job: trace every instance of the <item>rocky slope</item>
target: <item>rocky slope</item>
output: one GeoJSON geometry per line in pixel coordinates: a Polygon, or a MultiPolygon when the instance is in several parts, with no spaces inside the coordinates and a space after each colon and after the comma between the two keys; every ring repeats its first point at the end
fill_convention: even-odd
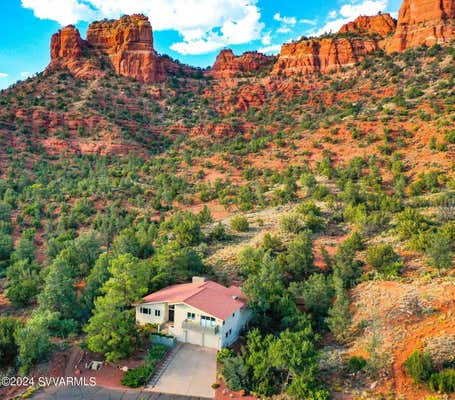
{"type": "Polygon", "coordinates": [[[235,56],[231,49],[225,49],[220,52],[216,59],[215,63],[210,71],[210,75],[219,78],[228,78],[232,77],[252,74],[267,66],[272,64],[274,60],[274,57],[267,56],[258,52],[246,52],[239,56],[235,56]]]}
{"type": "Polygon", "coordinates": [[[401,51],[424,44],[431,46],[437,43],[445,43],[455,38],[455,0],[404,0],[400,9],[396,31],[392,38],[386,43],[385,47],[388,52],[401,51]]]}

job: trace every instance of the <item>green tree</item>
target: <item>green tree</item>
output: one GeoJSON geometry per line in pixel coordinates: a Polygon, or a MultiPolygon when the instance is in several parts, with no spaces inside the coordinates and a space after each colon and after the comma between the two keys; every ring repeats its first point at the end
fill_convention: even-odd
{"type": "Polygon", "coordinates": [[[101,289],[104,284],[111,276],[109,270],[109,265],[110,259],[108,253],[104,253],[100,255],[86,280],[86,284],[81,299],[81,319],[86,320],[90,317],[94,304],[94,300],[102,294],[101,289]]]}
{"type": "Polygon", "coordinates": [[[147,292],[151,269],[148,263],[140,260],[129,254],[119,256],[111,261],[109,267],[110,278],[104,284],[101,291],[104,295],[96,299],[94,312],[88,323],[84,328],[88,335],[87,342],[89,349],[95,352],[103,353],[108,361],[116,361],[129,355],[134,349],[138,340],[135,318],[135,311],[131,308],[133,303],[138,300],[147,292]]]}
{"type": "Polygon", "coordinates": [[[303,232],[290,242],[287,248],[285,259],[285,272],[290,275],[292,281],[301,281],[307,278],[315,271],[314,262],[313,245],[310,234],[309,232],[303,232]]]}
{"type": "Polygon", "coordinates": [[[9,317],[0,317],[0,367],[7,367],[12,365],[18,353],[18,347],[14,336],[17,329],[19,329],[21,325],[17,319],[9,317]]]}
{"type": "Polygon", "coordinates": [[[369,246],[367,250],[366,257],[367,262],[374,268],[383,273],[392,275],[396,275],[402,267],[403,263],[400,257],[395,252],[391,246],[387,244],[378,244],[369,246]]]}
{"type": "Polygon", "coordinates": [[[453,256],[450,239],[444,235],[440,233],[433,234],[433,236],[429,246],[427,250],[427,254],[430,260],[431,265],[437,268],[439,272],[444,269],[449,269],[452,265],[452,258],[453,256]]]}
{"type": "Polygon", "coordinates": [[[6,295],[15,307],[23,307],[31,303],[35,298],[39,291],[39,275],[38,277],[39,267],[36,263],[21,259],[17,261],[7,269],[7,286],[6,295]]]}
{"type": "Polygon", "coordinates": [[[335,281],[335,285],[336,297],[332,307],[328,311],[328,316],[325,320],[331,332],[338,341],[343,342],[348,338],[352,319],[351,314],[349,309],[350,301],[348,292],[343,286],[341,281],[335,281]]]}
{"type": "Polygon", "coordinates": [[[305,281],[300,283],[292,282],[290,286],[290,290],[295,296],[302,297],[305,305],[305,309],[309,311],[319,326],[322,326],[327,315],[328,310],[331,306],[334,293],[333,285],[330,279],[321,274],[313,274],[305,281]]]}
{"type": "Polygon", "coordinates": [[[15,338],[18,348],[18,362],[20,366],[20,373],[26,374],[35,363],[45,360],[49,356],[51,348],[51,343],[49,339],[49,331],[47,327],[55,320],[56,316],[46,310],[45,312],[34,313],[29,321],[21,328],[16,330],[15,334],[15,338]]]}
{"type": "Polygon", "coordinates": [[[76,291],[72,268],[66,262],[57,258],[51,265],[48,273],[45,279],[43,291],[38,296],[38,307],[37,312],[41,312],[48,311],[57,317],[52,321],[48,327],[54,334],[65,336],[77,329],[77,323],[75,319],[76,315],[76,291]]]}

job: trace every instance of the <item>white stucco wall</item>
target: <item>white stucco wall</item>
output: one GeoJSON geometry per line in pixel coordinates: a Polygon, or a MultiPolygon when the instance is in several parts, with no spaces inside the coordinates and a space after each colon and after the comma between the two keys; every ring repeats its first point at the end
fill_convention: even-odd
{"type": "Polygon", "coordinates": [[[162,324],[168,320],[168,307],[167,303],[145,303],[140,305],[136,306],[136,320],[140,325],[147,324],[162,324]],[[151,315],[141,313],[140,311],[141,307],[143,308],[147,308],[151,309],[151,315]],[[160,310],[160,316],[155,316],[155,310],[160,310]]]}

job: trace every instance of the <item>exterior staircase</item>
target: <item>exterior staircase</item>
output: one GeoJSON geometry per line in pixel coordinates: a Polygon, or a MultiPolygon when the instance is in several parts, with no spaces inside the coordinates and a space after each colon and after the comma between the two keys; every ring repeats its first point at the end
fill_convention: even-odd
{"type": "Polygon", "coordinates": [[[146,387],[146,390],[153,390],[159,380],[175,356],[183,345],[181,342],[177,342],[177,345],[172,348],[168,353],[163,361],[159,364],[157,368],[146,387]]]}

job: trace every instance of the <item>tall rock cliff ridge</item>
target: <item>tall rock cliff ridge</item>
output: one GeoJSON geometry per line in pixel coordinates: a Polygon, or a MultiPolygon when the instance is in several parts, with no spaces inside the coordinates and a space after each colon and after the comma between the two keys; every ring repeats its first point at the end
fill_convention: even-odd
{"type": "Polygon", "coordinates": [[[400,52],[410,48],[419,46],[423,44],[431,46],[437,43],[446,43],[455,38],[455,0],[404,0],[399,12],[397,28],[392,38],[386,42],[385,46],[386,52],[391,52],[396,51],[400,52]]]}
{"type": "Polygon", "coordinates": [[[255,73],[261,69],[270,65],[274,62],[275,57],[267,56],[258,52],[246,52],[239,56],[235,56],[231,49],[225,49],[219,53],[214,64],[209,73],[212,76],[218,78],[227,78],[248,75],[255,73]]]}
{"type": "MultiPolygon", "coordinates": [[[[362,60],[367,55],[380,49],[388,52],[401,51],[424,44],[429,45],[448,42],[455,39],[455,0],[404,0],[399,13],[398,22],[388,14],[380,14],[373,16],[361,16],[343,26],[338,33],[284,44],[278,57],[272,57],[256,52],[247,52],[239,56],[235,55],[232,50],[227,49],[220,52],[213,66],[206,74],[217,79],[256,75],[266,67],[273,65],[271,74],[287,76],[298,74],[308,75],[342,70],[362,60]]],[[[103,75],[109,69],[121,75],[134,78],[141,82],[152,83],[165,81],[167,75],[189,75],[202,72],[179,63],[166,56],[158,56],[154,49],[152,27],[147,17],[137,14],[129,16],[124,16],[117,20],[107,20],[91,23],[88,29],[86,40],[81,39],[78,29],[71,25],[63,28],[51,38],[51,62],[47,69],[65,68],[80,78],[103,75]]]]}

